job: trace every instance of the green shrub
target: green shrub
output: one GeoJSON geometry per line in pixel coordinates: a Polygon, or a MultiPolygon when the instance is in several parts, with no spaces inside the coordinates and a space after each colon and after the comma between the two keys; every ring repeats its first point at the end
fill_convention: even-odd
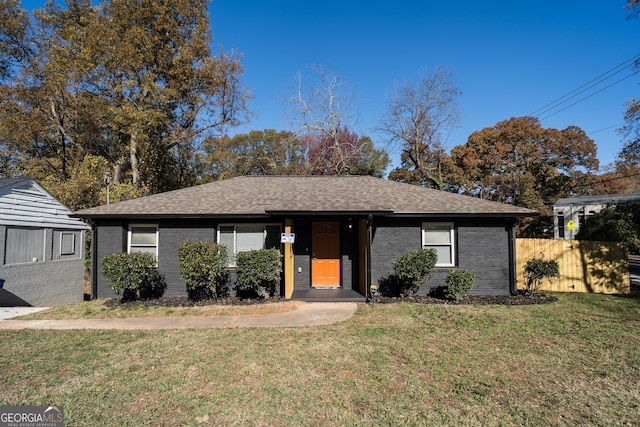
{"type": "Polygon", "coordinates": [[[393,261],[394,274],[396,277],[400,288],[399,292],[401,296],[410,296],[415,294],[419,288],[429,280],[433,274],[437,258],[437,254],[435,249],[422,249],[405,253],[397,259],[393,261]]]}
{"type": "Polygon", "coordinates": [[[227,276],[228,257],[226,247],[210,242],[184,242],[179,245],[178,252],[180,267],[180,276],[186,283],[187,292],[190,298],[197,299],[220,295],[223,291],[227,276]]]}
{"type": "Polygon", "coordinates": [[[105,256],[102,260],[103,273],[108,280],[111,289],[125,300],[156,298],[162,296],[166,287],[166,283],[163,276],[159,273],[157,269],[155,256],[149,253],[133,252],[131,253],[117,253],[105,256]]]}
{"type": "Polygon", "coordinates": [[[262,298],[266,298],[274,295],[277,286],[280,282],[282,269],[280,252],[276,249],[262,249],[238,253],[236,260],[236,289],[241,294],[249,296],[256,295],[262,298]]]}
{"type": "Polygon", "coordinates": [[[460,301],[467,297],[469,291],[475,287],[476,274],[471,271],[460,269],[451,269],[447,275],[445,281],[447,285],[443,291],[445,298],[454,301],[460,301]]]}
{"type": "Polygon", "coordinates": [[[557,261],[553,260],[545,260],[541,258],[535,258],[528,260],[524,268],[525,286],[525,295],[532,296],[538,292],[541,286],[543,279],[547,278],[549,280],[554,277],[559,277],[559,266],[557,261]]]}

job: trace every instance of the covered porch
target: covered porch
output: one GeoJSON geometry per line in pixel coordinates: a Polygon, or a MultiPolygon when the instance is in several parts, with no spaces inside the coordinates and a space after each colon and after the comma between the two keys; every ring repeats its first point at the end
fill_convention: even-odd
{"type": "Polygon", "coordinates": [[[366,301],[370,282],[369,262],[373,215],[369,212],[349,212],[348,214],[331,212],[331,215],[297,215],[284,219],[283,233],[289,236],[295,236],[291,243],[283,242],[283,262],[284,278],[282,292],[283,298],[304,301],[332,302],[341,301],[362,302],[366,301]]]}
{"type": "Polygon", "coordinates": [[[294,290],[291,297],[292,300],[296,300],[310,302],[365,302],[367,297],[352,289],[317,289],[311,288],[307,290],[294,290]]]}

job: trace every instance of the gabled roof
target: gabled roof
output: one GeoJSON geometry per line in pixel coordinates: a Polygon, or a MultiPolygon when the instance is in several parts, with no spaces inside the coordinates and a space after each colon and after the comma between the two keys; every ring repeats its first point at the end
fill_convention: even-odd
{"type": "Polygon", "coordinates": [[[554,206],[588,205],[619,203],[640,200],[640,193],[632,193],[628,194],[599,195],[593,196],[586,196],[567,198],[559,198],[554,204],[554,206]]]}
{"type": "Polygon", "coordinates": [[[281,214],[357,214],[443,216],[487,216],[516,217],[537,215],[535,211],[523,208],[382,179],[369,176],[245,176],[210,183],[75,212],[75,217],[92,218],[157,216],[159,217],[258,216],[281,214]]]}
{"type": "Polygon", "coordinates": [[[77,218],[70,217],[71,211],[32,179],[24,178],[0,178],[0,225],[22,226],[29,227],[42,227],[68,229],[88,229],[89,226],[77,218]]]}

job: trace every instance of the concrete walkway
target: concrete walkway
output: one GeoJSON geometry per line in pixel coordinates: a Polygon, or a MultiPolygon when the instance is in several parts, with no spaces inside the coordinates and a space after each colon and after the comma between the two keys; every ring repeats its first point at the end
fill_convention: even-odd
{"type": "Polygon", "coordinates": [[[96,319],[53,320],[22,320],[14,319],[4,320],[0,319],[0,330],[43,329],[67,330],[74,329],[111,330],[147,330],[170,329],[205,328],[271,327],[283,327],[325,325],[332,324],[349,318],[356,312],[357,304],[352,302],[317,302],[312,303],[305,303],[295,310],[283,313],[259,315],[201,317],[178,317],[122,318],[96,319]]]}

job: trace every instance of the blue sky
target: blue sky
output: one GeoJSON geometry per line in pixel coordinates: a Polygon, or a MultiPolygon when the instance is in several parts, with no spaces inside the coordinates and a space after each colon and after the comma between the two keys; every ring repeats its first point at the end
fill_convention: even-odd
{"type": "MultiPolygon", "coordinates": [[[[310,66],[320,66],[336,74],[352,87],[355,96],[353,108],[359,119],[354,129],[358,134],[370,136],[379,147],[385,147],[383,136],[374,130],[386,107],[387,95],[396,81],[417,80],[420,70],[432,71],[435,66],[449,67],[462,94],[458,101],[462,116],[459,126],[446,141],[448,150],[465,142],[472,132],[516,116],[528,115],[628,60],[640,54],[640,20],[626,20],[625,0],[389,0],[215,0],[209,8],[214,44],[243,53],[246,71],[243,80],[255,95],[251,107],[256,116],[249,125],[231,130],[233,134],[255,129],[291,129],[287,108],[280,100],[293,94],[295,74],[311,75],[310,66]]],[[[601,167],[613,161],[623,145],[616,129],[622,122],[627,98],[639,97],[640,72],[610,87],[605,87],[631,74],[632,68],[621,68],[617,74],[541,116],[543,126],[562,129],[570,125],[580,126],[596,141],[601,167]],[[589,98],[563,111],[557,111],[585,97],[589,98]]],[[[23,1],[23,8],[43,7],[45,1],[23,1]]],[[[399,164],[397,151],[391,151],[394,167],[399,164]]]]}
{"type": "MultiPolygon", "coordinates": [[[[447,140],[447,149],[465,143],[471,133],[511,117],[528,115],[640,53],[640,20],[626,20],[625,0],[528,0],[394,1],[326,0],[322,1],[282,0],[215,0],[210,9],[214,43],[242,52],[246,69],[244,81],[254,92],[253,109],[257,115],[250,124],[231,133],[264,128],[287,129],[291,127],[281,99],[292,95],[295,74],[311,75],[310,65],[322,66],[350,84],[355,92],[354,108],[359,116],[356,131],[373,139],[380,147],[384,146],[383,136],[374,129],[386,106],[387,95],[396,81],[417,80],[421,68],[431,72],[434,66],[445,66],[452,70],[454,79],[463,94],[458,100],[462,115],[460,125],[447,140]]],[[[639,97],[640,73],[608,88],[603,88],[632,73],[632,69],[624,68],[617,74],[541,117],[549,115],[584,97],[590,98],[542,120],[543,126],[563,129],[570,125],[580,126],[596,141],[601,166],[613,161],[621,148],[621,137],[614,131],[622,122],[627,98],[639,97]]],[[[393,153],[394,166],[398,164],[397,153],[393,153]]]]}

